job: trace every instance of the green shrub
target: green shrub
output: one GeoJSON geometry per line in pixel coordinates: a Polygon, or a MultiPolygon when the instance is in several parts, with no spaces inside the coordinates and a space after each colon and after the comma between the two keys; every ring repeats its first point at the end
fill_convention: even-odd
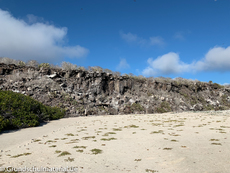
{"type": "Polygon", "coordinates": [[[156,112],[161,113],[170,112],[172,110],[169,103],[165,101],[163,101],[160,105],[160,107],[156,108],[156,112]]]}
{"type": "Polygon", "coordinates": [[[26,63],[20,60],[18,63],[18,66],[22,67],[26,66],[26,63]]]}
{"type": "Polygon", "coordinates": [[[143,106],[141,104],[137,103],[133,103],[131,106],[131,109],[134,111],[144,111],[145,110],[143,106]]]}
{"type": "Polygon", "coordinates": [[[0,90],[0,132],[1,130],[10,129],[16,129],[21,128],[38,126],[42,121],[49,120],[53,120],[61,118],[65,115],[65,110],[61,109],[57,107],[52,107],[46,106],[30,97],[19,93],[15,93],[11,91],[4,91],[0,90]]]}
{"type": "Polygon", "coordinates": [[[51,67],[49,63],[40,63],[42,64],[38,65],[39,68],[43,68],[41,67],[46,68],[50,68],[51,67]]]}
{"type": "Polygon", "coordinates": [[[215,83],[213,85],[214,89],[219,89],[224,87],[220,85],[221,84],[215,83]]]}

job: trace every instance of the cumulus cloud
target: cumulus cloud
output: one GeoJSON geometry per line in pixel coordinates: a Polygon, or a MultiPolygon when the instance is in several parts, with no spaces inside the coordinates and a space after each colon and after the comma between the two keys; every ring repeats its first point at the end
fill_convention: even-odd
{"type": "Polygon", "coordinates": [[[121,59],[119,65],[117,66],[117,70],[121,70],[125,69],[130,68],[130,66],[127,62],[126,59],[121,59]]]}
{"type": "Polygon", "coordinates": [[[145,39],[137,36],[137,35],[130,33],[131,32],[127,33],[127,34],[122,31],[120,31],[120,35],[122,39],[129,43],[135,43],[142,46],[161,46],[165,45],[164,39],[163,38],[159,36],[153,37],[149,37],[149,39],[145,39]]]}
{"type": "Polygon", "coordinates": [[[1,25],[0,30],[0,39],[1,37],[0,46],[0,56],[9,57],[9,58],[18,59],[25,61],[32,59],[36,60],[40,62],[52,62],[57,61],[65,57],[76,58],[84,57],[88,54],[89,50],[85,48],[78,45],[72,46],[67,46],[64,44],[67,33],[67,28],[65,27],[59,28],[49,24],[50,23],[41,23],[41,21],[45,19],[37,17],[33,15],[27,15],[28,22],[14,17],[8,12],[0,9],[0,21],[1,25]]]}
{"type": "Polygon", "coordinates": [[[191,65],[187,64],[186,64],[180,61],[178,53],[170,52],[169,53],[162,56],[160,56],[154,60],[151,58],[150,57],[147,61],[149,66],[145,69],[144,68],[143,74],[146,76],[152,76],[160,74],[165,75],[174,74],[178,74],[187,71],[187,68],[191,65]]]}
{"type": "Polygon", "coordinates": [[[189,64],[185,63],[181,61],[178,54],[174,52],[170,52],[164,55],[160,56],[155,59],[150,58],[147,60],[148,66],[142,71],[143,75],[147,76],[164,75],[175,74],[179,74],[187,72],[197,72],[206,71],[225,72],[229,72],[230,70],[230,46],[226,48],[220,47],[215,47],[209,50],[203,59],[200,60],[189,64]]]}
{"type": "Polygon", "coordinates": [[[206,53],[205,58],[197,62],[195,68],[198,71],[216,71],[225,72],[230,71],[230,46],[226,48],[220,47],[215,47],[209,50],[207,54],[206,53]]]}

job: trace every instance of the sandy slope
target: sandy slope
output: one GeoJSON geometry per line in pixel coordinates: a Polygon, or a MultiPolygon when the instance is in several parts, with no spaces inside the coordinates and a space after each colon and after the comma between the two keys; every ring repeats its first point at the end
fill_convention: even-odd
{"type": "Polygon", "coordinates": [[[230,111],[224,111],[223,112],[173,113],[146,115],[129,115],[99,116],[83,117],[63,119],[51,122],[41,127],[31,128],[9,133],[4,133],[0,135],[0,166],[5,167],[11,166],[17,168],[23,168],[26,166],[30,168],[34,166],[39,167],[76,167],[79,173],[110,173],[129,172],[140,173],[145,172],[174,173],[227,173],[230,169],[230,111]],[[71,155],[59,156],[60,153],[55,153],[56,150],[69,152],[71,155]],[[93,154],[92,149],[99,149],[103,152],[98,154],[93,154]],[[27,155],[24,153],[32,153],[27,155]]]}

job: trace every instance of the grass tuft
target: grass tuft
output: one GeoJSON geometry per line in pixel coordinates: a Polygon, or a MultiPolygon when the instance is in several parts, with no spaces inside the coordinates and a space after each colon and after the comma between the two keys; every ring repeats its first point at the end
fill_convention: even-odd
{"type": "Polygon", "coordinates": [[[20,154],[13,156],[10,157],[12,158],[17,158],[17,157],[30,155],[32,153],[22,153],[24,154],[20,154]]]}
{"type": "Polygon", "coordinates": [[[57,156],[59,157],[67,155],[71,155],[72,154],[66,151],[62,151],[64,152],[61,152],[61,154],[57,156]]]}
{"type": "Polygon", "coordinates": [[[93,155],[94,153],[96,155],[97,154],[101,154],[102,152],[102,150],[98,149],[97,150],[96,148],[91,150],[93,155]]]}

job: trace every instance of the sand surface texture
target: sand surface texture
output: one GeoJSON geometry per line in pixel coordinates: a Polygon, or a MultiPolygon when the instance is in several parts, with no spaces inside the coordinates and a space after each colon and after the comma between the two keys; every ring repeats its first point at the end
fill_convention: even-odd
{"type": "Polygon", "coordinates": [[[147,172],[172,173],[230,173],[230,111],[223,111],[221,112],[201,112],[167,113],[163,114],[98,116],[68,118],[54,121],[40,127],[24,129],[17,131],[0,134],[0,167],[5,168],[9,166],[16,168],[22,168],[43,167],[50,168],[54,167],[61,168],[69,168],[68,172],[72,171],[74,166],[76,172],[81,173],[118,173],[122,172],[141,173],[147,172]]]}

